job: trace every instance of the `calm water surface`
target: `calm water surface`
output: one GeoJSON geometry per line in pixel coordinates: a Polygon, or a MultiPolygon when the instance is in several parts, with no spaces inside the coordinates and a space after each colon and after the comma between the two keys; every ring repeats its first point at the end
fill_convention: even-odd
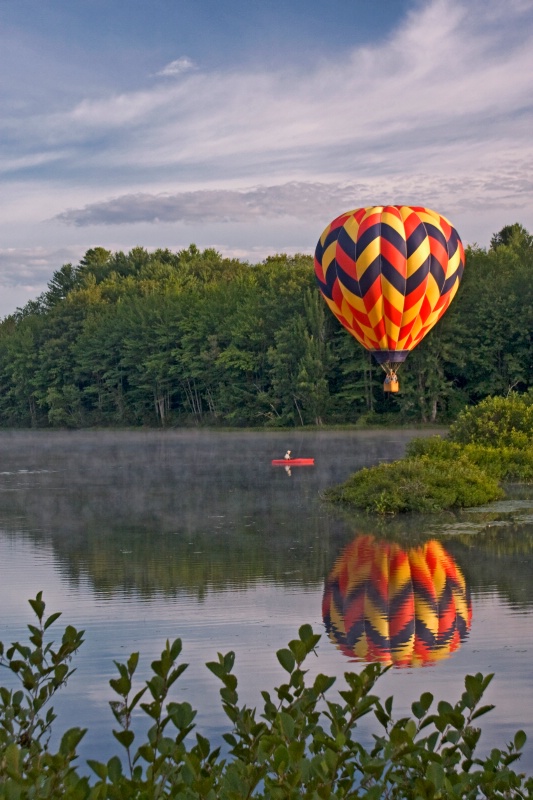
{"type": "MultiPolygon", "coordinates": [[[[309,665],[311,675],[321,672],[338,676],[341,686],[345,670],[361,668],[361,661],[376,659],[396,665],[377,684],[382,697],[394,694],[396,715],[404,714],[423,690],[454,702],[460,695],[466,672],[497,673],[486,698],[497,707],[484,719],[483,750],[506,744],[519,727],[529,733],[522,768],[533,774],[533,580],[533,488],[510,487],[507,501],[463,514],[379,521],[359,515],[344,515],[320,502],[320,490],[343,480],[360,467],[401,457],[414,431],[313,433],[99,432],[47,433],[0,433],[0,638],[5,644],[25,636],[25,626],[33,620],[27,600],[43,589],[48,611],[64,611],[60,622],[85,629],[85,642],[76,660],[77,671],[55,701],[58,733],[70,724],[90,728],[80,748],[81,758],[107,759],[115,747],[108,680],[115,675],[114,660],[125,660],[131,651],[140,651],[139,682],[149,675],[149,662],[160,653],[166,639],[182,638],[188,669],[176,685],[176,695],[198,708],[198,730],[215,741],[229,727],[220,708],[217,681],[203,665],[219,652],[235,650],[241,702],[261,706],[260,689],[272,689],[285,679],[274,653],[296,635],[301,623],[310,623],[323,637],[309,665]],[[286,470],[270,466],[289,446],[295,456],[315,456],[315,467],[286,470]]],[[[370,723],[363,723],[361,736],[370,737],[370,723]]]]}

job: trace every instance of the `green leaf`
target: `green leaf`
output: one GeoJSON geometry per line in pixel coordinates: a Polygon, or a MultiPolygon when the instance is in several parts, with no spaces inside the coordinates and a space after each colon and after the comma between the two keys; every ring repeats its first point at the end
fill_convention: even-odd
{"type": "Polygon", "coordinates": [[[453,712],[453,708],[451,704],[449,702],[445,701],[441,701],[438,703],[437,710],[438,708],[438,713],[443,716],[445,715],[453,712]]]}
{"type": "Polygon", "coordinates": [[[514,746],[517,751],[521,751],[525,744],[527,740],[527,736],[523,730],[520,730],[516,732],[514,739],[514,746]]]}
{"type": "Polygon", "coordinates": [[[390,715],[383,711],[382,707],[376,707],[374,711],[374,715],[385,729],[390,721],[390,715]]]}
{"type": "Polygon", "coordinates": [[[431,733],[427,740],[427,748],[428,752],[433,752],[437,745],[439,737],[438,731],[433,731],[435,732],[431,733]]]}
{"type": "Polygon", "coordinates": [[[427,777],[433,784],[437,790],[441,790],[443,788],[445,779],[445,773],[442,764],[434,762],[432,762],[427,766],[426,773],[427,777]]]}
{"type": "Polygon", "coordinates": [[[128,673],[131,678],[135,672],[138,664],[139,658],[139,652],[135,652],[130,655],[127,663],[127,667],[128,673]]]}
{"type": "Polygon", "coordinates": [[[469,701],[467,705],[469,708],[473,708],[480,699],[483,693],[483,683],[481,675],[467,675],[465,678],[465,688],[466,688],[469,701]]]}
{"type": "Polygon", "coordinates": [[[148,744],[142,744],[138,749],[138,754],[135,760],[139,757],[143,759],[149,764],[153,763],[154,757],[154,751],[152,747],[148,744]]]}
{"type": "Polygon", "coordinates": [[[315,677],[314,688],[317,693],[322,694],[328,691],[331,686],[335,683],[336,679],[335,677],[327,676],[321,673],[315,677]]]}
{"type": "Polygon", "coordinates": [[[85,631],[76,631],[78,630],[69,624],[65,629],[62,639],[62,644],[69,644],[73,646],[78,647],[81,642],[81,639],[85,631]]]}
{"type": "Polygon", "coordinates": [[[226,669],[225,671],[224,665],[218,662],[207,662],[206,667],[217,677],[221,679],[226,673],[226,669]]]}
{"type": "Polygon", "coordinates": [[[117,679],[110,679],[109,684],[112,689],[121,697],[126,697],[131,689],[131,680],[127,677],[121,677],[117,679]]]}
{"type": "Polygon", "coordinates": [[[289,647],[295,658],[297,663],[301,664],[305,659],[308,653],[305,643],[299,640],[293,640],[289,643],[289,647]]]}
{"type": "Polygon", "coordinates": [[[486,705],[476,709],[476,710],[472,715],[472,720],[473,720],[489,712],[494,709],[495,705],[486,705]]]}
{"type": "Polygon", "coordinates": [[[54,682],[56,686],[60,686],[65,680],[67,676],[68,672],[68,666],[65,664],[60,664],[55,668],[54,673],[54,682]]]}
{"type": "Polygon", "coordinates": [[[126,730],[117,731],[113,730],[113,734],[115,738],[123,747],[127,749],[132,745],[135,738],[135,733],[131,730],[128,729],[126,730]]]}
{"type": "Polygon", "coordinates": [[[288,746],[288,750],[291,763],[294,764],[300,761],[304,757],[305,751],[305,741],[291,741],[288,746]]]}
{"type": "Polygon", "coordinates": [[[238,694],[233,689],[229,689],[224,687],[220,691],[220,695],[224,702],[230,705],[235,705],[238,700],[238,694]]]}
{"type": "Polygon", "coordinates": [[[42,601],[42,590],[37,594],[35,599],[31,599],[28,601],[31,607],[38,618],[41,622],[46,607],[44,601],[42,601]]]}
{"type": "Polygon", "coordinates": [[[170,718],[178,730],[181,730],[191,725],[197,713],[188,702],[183,702],[181,703],[169,703],[167,710],[170,718]]]}
{"type": "Polygon", "coordinates": [[[289,753],[287,747],[283,745],[279,745],[276,749],[273,758],[273,765],[275,770],[279,773],[284,770],[287,766],[289,761],[289,753]]]}
{"type": "Polygon", "coordinates": [[[172,644],[170,648],[170,655],[173,661],[174,661],[178,658],[182,651],[182,640],[178,637],[172,644]]]}
{"type": "Polygon", "coordinates": [[[54,613],[48,617],[44,625],[44,630],[47,630],[62,614],[62,612],[56,612],[54,613]]]}
{"type": "Polygon", "coordinates": [[[97,761],[91,759],[87,759],[87,764],[100,779],[100,780],[105,781],[107,778],[108,773],[107,766],[97,761]]]}
{"type": "Polygon", "coordinates": [[[225,674],[223,678],[223,682],[225,687],[231,690],[236,690],[238,685],[237,677],[232,674],[225,674]]]}
{"type": "Polygon", "coordinates": [[[224,655],[224,667],[226,671],[226,672],[230,672],[232,669],[234,665],[235,659],[235,652],[231,651],[224,655]]]}
{"type": "Polygon", "coordinates": [[[117,756],[113,756],[108,762],[107,767],[110,780],[114,783],[118,783],[122,777],[122,765],[120,760],[117,756]]]}
{"type": "Polygon", "coordinates": [[[19,765],[19,760],[21,752],[17,745],[14,742],[8,745],[5,751],[4,758],[7,771],[10,776],[17,776],[20,774],[19,765]]]}
{"type": "Polygon", "coordinates": [[[287,648],[278,650],[276,654],[279,662],[283,668],[289,673],[292,673],[295,667],[296,662],[293,653],[289,650],[287,648]]]}
{"type": "Polygon", "coordinates": [[[197,742],[202,758],[205,759],[209,756],[210,750],[210,743],[208,739],[204,737],[197,733],[196,736],[197,742]]]}
{"type": "Polygon", "coordinates": [[[137,692],[129,704],[129,711],[132,711],[137,705],[140,699],[142,698],[146,691],[146,687],[144,687],[138,692],[137,692]]]}
{"type": "Polygon", "coordinates": [[[294,736],[295,725],[293,719],[288,713],[281,711],[279,715],[282,730],[284,734],[288,739],[292,739],[294,736]]]}
{"type": "Polygon", "coordinates": [[[69,755],[75,752],[78,744],[82,740],[88,729],[73,728],[66,731],[61,740],[60,747],[60,752],[64,755],[69,755]]]}
{"type": "Polygon", "coordinates": [[[299,635],[300,639],[304,642],[308,642],[313,636],[313,630],[310,624],[303,624],[299,629],[299,635]]]}

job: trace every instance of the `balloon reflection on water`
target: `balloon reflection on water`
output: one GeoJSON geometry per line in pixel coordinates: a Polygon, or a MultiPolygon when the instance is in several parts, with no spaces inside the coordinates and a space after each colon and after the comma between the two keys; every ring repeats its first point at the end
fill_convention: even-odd
{"type": "Polygon", "coordinates": [[[324,622],[330,638],[344,654],[355,660],[376,661],[401,667],[428,665],[448,656],[459,647],[470,629],[472,614],[470,594],[463,575],[453,558],[437,540],[431,540],[418,547],[403,549],[397,544],[377,540],[371,536],[361,535],[349,544],[339,557],[326,581],[322,609],[324,622]]]}

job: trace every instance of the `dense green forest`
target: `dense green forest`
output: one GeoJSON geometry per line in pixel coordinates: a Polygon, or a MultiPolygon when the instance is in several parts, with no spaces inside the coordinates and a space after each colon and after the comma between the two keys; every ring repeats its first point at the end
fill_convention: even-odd
{"type": "Polygon", "coordinates": [[[127,254],[96,248],[89,250],[77,266],[68,263],[55,272],[45,293],[0,322],[0,425],[4,427],[60,427],[158,425],[278,426],[384,422],[448,422],[465,406],[488,396],[526,390],[533,385],[533,237],[517,222],[494,235],[489,248],[467,247],[464,279],[451,308],[400,369],[401,393],[393,397],[382,393],[383,373],[365,350],[343,329],[329,311],[316,288],[312,256],[279,254],[256,265],[224,258],[212,248],[201,251],[194,245],[177,253],[161,249],[151,253],[138,246],[127,254]]]}

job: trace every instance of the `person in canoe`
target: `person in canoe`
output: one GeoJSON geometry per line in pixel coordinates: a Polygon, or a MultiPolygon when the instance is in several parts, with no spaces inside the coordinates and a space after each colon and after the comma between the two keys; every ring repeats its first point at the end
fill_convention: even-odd
{"type": "Polygon", "coordinates": [[[284,455],[285,460],[290,460],[291,458],[291,452],[292,452],[289,448],[286,452],[285,457],[284,455]]]}

